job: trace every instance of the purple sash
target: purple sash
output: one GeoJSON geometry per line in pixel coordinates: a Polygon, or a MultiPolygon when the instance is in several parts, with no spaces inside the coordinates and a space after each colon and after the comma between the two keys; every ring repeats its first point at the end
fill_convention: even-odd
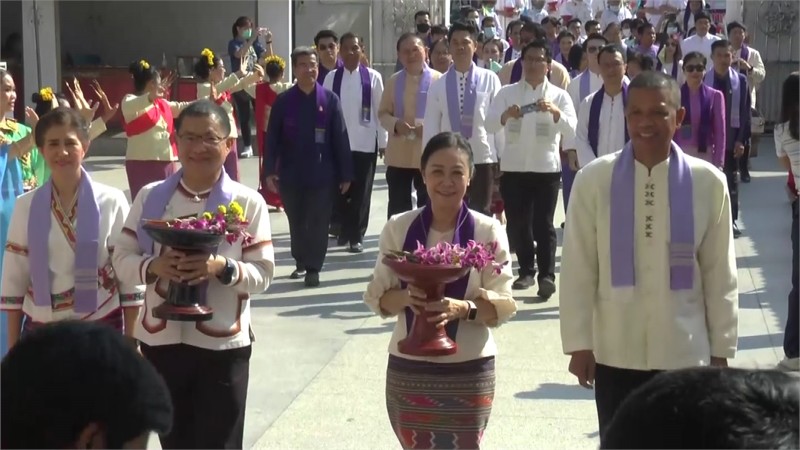
{"type": "Polygon", "coordinates": [[[690,10],[690,9],[687,4],[687,7],[684,14],[683,21],[683,29],[684,33],[688,33],[689,29],[688,22],[689,24],[689,18],[693,16],[693,14],[690,10]]]}
{"type": "Polygon", "coordinates": [[[520,81],[522,77],[522,57],[516,59],[512,68],[512,71],[510,79],[510,84],[516,83],[520,81]]]}
{"type": "MultiPolygon", "coordinates": [[[[676,59],[677,53],[674,53],[673,56],[671,73],[671,77],[676,80],[678,79],[678,69],[679,63],[676,59]]],[[[657,61],[656,68],[657,71],[663,71],[663,64],[660,57],[659,59],[657,56],[656,61],[657,61]]],[[[663,44],[658,50],[657,55],[660,54],[663,48],[663,44]]],[[[666,52],[665,55],[666,58],[666,52]]]]}
{"type": "MultiPolygon", "coordinates": [[[[180,170],[169,177],[154,187],[143,204],[141,217],[138,226],[137,233],[140,249],[143,255],[154,255],[154,244],[153,240],[142,227],[146,220],[161,220],[168,204],[178,187],[184,170],[180,170]]],[[[221,176],[212,189],[205,203],[205,211],[215,211],[218,205],[227,205],[233,200],[232,182],[225,170],[222,170],[221,176]]]]}
{"type": "MultiPolygon", "coordinates": [[[[361,123],[365,125],[371,123],[371,117],[372,93],[370,76],[368,68],[362,64],[358,68],[361,80],[361,88],[362,92],[361,99],[361,112],[360,119],[361,123]]],[[[345,68],[341,67],[334,72],[333,91],[341,100],[341,87],[343,75],[345,68]]]]}
{"type": "Polygon", "coordinates": [[[446,86],[447,106],[452,132],[460,132],[464,138],[469,139],[473,136],[473,120],[477,97],[477,76],[475,73],[475,64],[473,63],[466,75],[465,89],[463,103],[463,111],[459,111],[459,85],[455,65],[451,66],[446,75],[446,86]]]}
{"type": "Polygon", "coordinates": [[[513,58],[513,48],[511,45],[506,51],[504,55],[504,63],[506,63],[512,60],[513,58]]]}
{"type": "Polygon", "coordinates": [[[749,47],[745,44],[743,42],[741,46],[740,59],[742,59],[746,62],[748,62],[750,54],[749,47]]]}
{"type": "MultiPolygon", "coordinates": [[[[601,108],[604,100],[605,90],[603,85],[594,95],[590,108],[590,114],[588,128],[588,137],[590,145],[596,157],[598,154],[599,130],[600,127],[599,120],[601,108]]],[[[627,83],[623,83],[622,87],[623,109],[627,104],[627,93],[628,87],[627,83]]],[[[627,127],[627,122],[625,119],[624,124],[625,143],[629,142],[629,137],[627,127]]]]}
{"type": "Polygon", "coordinates": [[[591,72],[587,69],[581,74],[580,89],[580,100],[581,102],[587,97],[591,94],[591,72]]]}
{"type": "MultiPolygon", "coordinates": [[[[415,118],[420,119],[424,117],[425,110],[428,92],[432,78],[432,71],[426,64],[423,68],[419,85],[416,97],[416,112],[415,118]]],[[[404,120],[405,115],[404,104],[407,72],[404,68],[398,74],[395,85],[395,94],[394,103],[395,117],[404,120]]]]}
{"type": "MultiPolygon", "coordinates": [[[[78,313],[92,313],[98,310],[98,262],[100,215],[99,206],[93,192],[92,181],[85,169],[81,168],[81,178],[77,194],[77,213],[74,269],[75,291],[74,311],[78,313]]],[[[50,271],[49,235],[52,219],[51,203],[53,192],[52,179],[43,184],[33,195],[27,228],[33,297],[34,304],[38,307],[52,307],[51,295],[52,291],[50,271]]]]}
{"type": "MultiPolygon", "coordinates": [[[[614,288],[631,287],[635,285],[635,215],[635,202],[636,195],[634,150],[629,142],[620,154],[614,165],[610,191],[610,215],[611,283],[614,288]]],[[[693,188],[691,169],[680,147],[673,142],[671,156],[669,163],[669,196],[670,232],[669,249],[671,290],[693,289],[695,256],[693,188]]]]}
{"type": "MultiPolygon", "coordinates": [[[[708,129],[711,125],[711,118],[712,100],[713,92],[707,92],[713,90],[701,83],[698,94],[701,108],[699,126],[696,131],[696,143],[698,152],[703,153],[707,152],[707,144],[708,129]]],[[[695,131],[692,126],[691,99],[691,94],[688,86],[685,82],[681,88],[682,106],[685,108],[686,112],[683,122],[684,127],[687,125],[692,127],[693,136],[695,131]]]]}
{"type": "MultiPolygon", "coordinates": [[[[324,81],[327,75],[331,70],[327,69],[323,64],[319,63],[318,66],[318,73],[317,82],[321,85],[324,81]]],[[[336,70],[344,66],[343,61],[337,57],[335,67],[336,68],[332,70],[336,70]]]]}
{"type": "MultiPolygon", "coordinates": [[[[417,249],[417,242],[427,246],[427,237],[433,218],[430,206],[425,206],[411,224],[407,232],[402,250],[411,252],[417,249]]],[[[466,246],[469,240],[474,240],[475,226],[475,220],[466,204],[463,201],[458,215],[452,243],[466,246]]],[[[468,273],[463,277],[445,286],[445,297],[457,299],[465,299],[470,273],[468,273]]],[[[460,321],[456,320],[448,323],[445,327],[448,337],[455,340],[460,321]]],[[[410,332],[414,318],[414,314],[410,308],[405,308],[405,313],[407,332],[410,332]]],[[[401,282],[401,288],[406,289],[406,284],[401,282]]]]}
{"type": "MultiPolygon", "coordinates": [[[[741,111],[742,93],[739,76],[739,72],[730,67],[728,69],[728,74],[731,90],[731,127],[737,129],[741,126],[740,121],[741,111]]],[[[704,83],[711,87],[715,87],[716,79],[715,70],[708,70],[704,79],[704,83]]]]}
{"type": "MultiPolygon", "coordinates": [[[[289,98],[287,105],[286,116],[284,122],[285,131],[295,139],[299,139],[301,131],[300,125],[300,119],[298,116],[298,109],[303,100],[304,94],[296,84],[287,91],[289,98]]],[[[315,91],[317,110],[315,125],[315,143],[320,144],[325,144],[325,132],[327,102],[327,98],[325,94],[325,89],[321,84],[317,83],[315,87],[315,91]]]]}
{"type": "Polygon", "coordinates": [[[559,58],[562,65],[564,65],[567,70],[567,71],[571,71],[571,67],[568,60],[566,60],[563,54],[559,54],[558,58],[559,58]]]}

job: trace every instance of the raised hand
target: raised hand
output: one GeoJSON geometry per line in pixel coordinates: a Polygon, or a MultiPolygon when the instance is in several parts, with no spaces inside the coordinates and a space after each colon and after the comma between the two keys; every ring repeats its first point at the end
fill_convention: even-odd
{"type": "Polygon", "coordinates": [[[102,118],[104,122],[108,122],[116,113],[119,107],[119,104],[116,104],[112,107],[108,98],[106,94],[97,80],[92,80],[91,86],[100,103],[103,105],[104,111],[102,118]]]}
{"type": "Polygon", "coordinates": [[[74,88],[77,99],[81,102],[82,108],[91,108],[91,105],[86,100],[81,87],[80,83],[76,76],[73,79],[74,88]]]}
{"type": "Polygon", "coordinates": [[[33,131],[38,123],[39,119],[38,115],[33,108],[27,107],[25,109],[26,122],[33,131]]]}

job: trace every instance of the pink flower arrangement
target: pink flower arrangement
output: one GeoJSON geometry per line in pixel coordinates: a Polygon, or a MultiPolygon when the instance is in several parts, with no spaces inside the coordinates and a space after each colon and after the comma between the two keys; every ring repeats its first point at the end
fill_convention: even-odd
{"type": "Polygon", "coordinates": [[[248,222],[245,220],[242,208],[238,203],[234,201],[227,207],[224,205],[219,205],[215,213],[207,212],[203,213],[200,217],[185,219],[176,219],[168,223],[169,226],[177,229],[199,231],[215,234],[224,234],[227,242],[231,244],[242,238],[244,246],[252,242],[253,238],[245,229],[248,222]]]}
{"type": "Polygon", "coordinates": [[[481,271],[485,268],[491,267],[495,273],[499,274],[508,261],[500,262],[496,261],[495,255],[497,248],[497,242],[485,243],[479,243],[471,239],[465,247],[445,242],[440,243],[431,248],[425,248],[418,240],[417,249],[412,252],[400,251],[393,252],[387,256],[403,262],[426,265],[469,267],[481,271]]]}

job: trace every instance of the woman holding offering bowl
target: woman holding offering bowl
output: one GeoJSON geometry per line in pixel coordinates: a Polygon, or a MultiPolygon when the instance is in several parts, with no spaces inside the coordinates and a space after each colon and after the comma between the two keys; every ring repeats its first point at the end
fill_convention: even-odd
{"type": "MultiPolygon", "coordinates": [[[[431,302],[425,300],[427,294],[418,286],[404,286],[380,256],[364,296],[365,303],[376,313],[384,317],[398,317],[390,343],[386,390],[387,413],[394,430],[403,448],[416,448],[422,442],[435,448],[478,448],[491,411],[495,385],[494,360],[497,350],[490,328],[496,327],[516,314],[516,304],[511,294],[512,272],[508,264],[499,267],[489,264],[480,271],[471,270],[462,278],[446,285],[444,298],[431,302]],[[457,343],[456,352],[445,356],[412,356],[398,351],[398,342],[408,337],[414,317],[425,321],[424,311],[437,313],[426,319],[437,327],[446,329],[448,337],[457,343]]],[[[426,146],[421,157],[421,170],[430,201],[425,207],[393,216],[383,228],[380,238],[380,255],[388,255],[403,251],[412,252],[420,244],[430,248],[442,243],[459,244],[462,248],[475,241],[494,249],[494,260],[501,262],[510,260],[507,236],[497,220],[468,209],[463,200],[474,171],[471,149],[467,141],[457,134],[445,132],[433,137],[426,146]]]]}

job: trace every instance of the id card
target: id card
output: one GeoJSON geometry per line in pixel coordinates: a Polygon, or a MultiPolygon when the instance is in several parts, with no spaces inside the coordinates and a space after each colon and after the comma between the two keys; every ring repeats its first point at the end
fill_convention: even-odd
{"type": "Polygon", "coordinates": [[[542,113],[537,115],[535,123],[536,136],[541,137],[550,137],[552,134],[554,125],[551,113],[542,113]]]}
{"type": "Polygon", "coordinates": [[[369,123],[371,118],[371,112],[370,108],[362,108],[362,110],[361,119],[362,123],[369,123]]]}
{"type": "Polygon", "coordinates": [[[325,142],[325,129],[316,128],[315,131],[315,143],[318,144],[324,144],[325,142]]]}

